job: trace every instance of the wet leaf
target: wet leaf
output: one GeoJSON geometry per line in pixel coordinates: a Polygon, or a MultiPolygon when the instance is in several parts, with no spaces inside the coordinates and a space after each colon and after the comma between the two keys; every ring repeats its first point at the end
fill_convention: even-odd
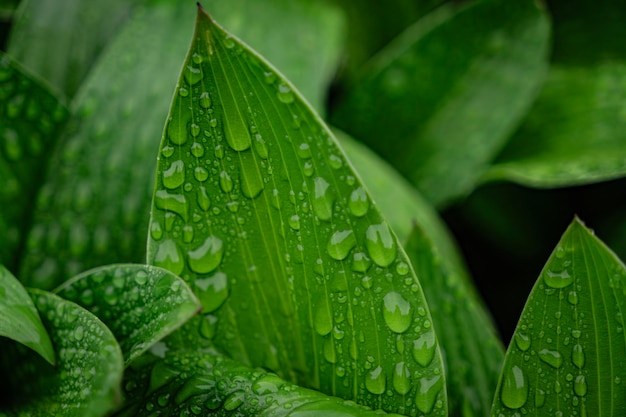
{"type": "Polygon", "coordinates": [[[621,416],[626,406],[626,393],[621,385],[626,377],[626,349],[623,312],[626,307],[626,269],[623,263],[576,218],[563,236],[545,266],[529,297],[507,352],[492,411],[492,416],[517,416],[520,412],[539,415],[621,416]]]}
{"type": "Polygon", "coordinates": [[[17,270],[17,260],[23,246],[30,210],[25,207],[32,207],[43,177],[47,156],[51,150],[67,117],[68,112],[64,104],[56,97],[39,81],[26,72],[21,66],[8,56],[0,53],[0,177],[4,183],[0,190],[0,235],[3,239],[0,248],[0,261],[13,271],[17,270]]]}
{"type": "Polygon", "coordinates": [[[16,341],[30,348],[39,354],[52,365],[55,361],[55,354],[49,336],[29,295],[19,282],[4,266],[0,265],[0,335],[16,341]]]}
{"type": "Polygon", "coordinates": [[[115,416],[122,417],[148,417],[157,410],[165,415],[263,416],[310,417],[323,414],[339,417],[351,417],[356,416],[371,417],[381,415],[380,411],[374,412],[353,402],[334,397],[327,396],[319,392],[297,386],[282,379],[275,374],[259,369],[254,370],[226,358],[218,354],[204,351],[178,351],[166,353],[165,359],[157,356],[143,357],[129,369],[125,378],[125,386],[129,388],[126,393],[127,399],[124,408],[115,416]]]}
{"type": "Polygon", "coordinates": [[[119,343],[127,365],[158,341],[178,328],[198,312],[200,306],[198,300],[183,280],[167,271],[153,266],[145,265],[120,264],[97,268],[78,275],[62,285],[55,292],[60,296],[78,304],[95,315],[109,327],[119,343]]]}
{"type": "Polygon", "coordinates": [[[440,206],[471,191],[489,162],[502,147],[533,101],[547,69],[549,26],[545,13],[532,1],[484,0],[466,3],[460,6],[447,5],[428,15],[409,28],[376,56],[349,89],[332,117],[334,123],[372,147],[414,183],[428,200],[440,206]]]}
{"type": "Polygon", "coordinates": [[[128,18],[133,8],[144,0],[112,0],[105,2],[85,2],[78,0],[53,1],[47,0],[23,0],[15,19],[8,45],[8,52],[32,71],[48,82],[56,91],[68,97],[73,97],[88,73],[105,47],[116,34],[119,29],[128,18]]]}
{"type": "Polygon", "coordinates": [[[84,270],[108,263],[145,261],[145,239],[147,229],[155,163],[163,122],[167,116],[168,105],[184,53],[192,32],[188,25],[193,19],[195,8],[186,2],[157,2],[153,6],[140,9],[115,39],[75,100],[76,114],[64,133],[64,144],[56,149],[50,159],[46,182],[41,189],[20,273],[28,285],[51,289],[84,270]]]}
{"type": "Polygon", "coordinates": [[[121,399],[120,387],[123,369],[123,361],[120,349],[109,329],[93,315],[75,304],[49,293],[38,290],[31,290],[30,294],[50,335],[57,354],[57,364],[54,368],[45,363],[39,356],[19,345],[10,345],[2,344],[2,354],[0,360],[4,376],[0,384],[3,394],[3,407],[4,415],[31,416],[53,415],[57,417],[97,417],[105,415],[118,405],[121,399]]]}
{"type": "Polygon", "coordinates": [[[186,278],[204,306],[203,316],[184,327],[187,333],[181,340],[212,339],[217,346],[242,363],[274,369],[287,379],[378,409],[430,415],[446,415],[444,382],[438,345],[428,346],[428,360],[418,362],[412,353],[415,340],[433,334],[432,322],[419,284],[398,241],[358,180],[330,132],[290,84],[275,69],[225,31],[201,10],[198,16],[196,31],[171,108],[160,151],[151,227],[148,248],[148,261],[186,278]]]}

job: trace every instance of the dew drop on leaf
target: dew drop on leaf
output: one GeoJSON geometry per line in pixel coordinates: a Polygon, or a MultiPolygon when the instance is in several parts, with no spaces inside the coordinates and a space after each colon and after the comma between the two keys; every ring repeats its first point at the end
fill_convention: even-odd
{"type": "Polygon", "coordinates": [[[368,211],[369,205],[368,199],[364,189],[362,187],[358,187],[351,193],[349,201],[348,206],[350,210],[351,214],[357,217],[361,217],[365,215],[368,211]]]}
{"type": "Polygon", "coordinates": [[[315,213],[320,220],[329,220],[332,216],[332,212],[334,199],[329,189],[329,184],[323,177],[316,177],[314,180],[314,188],[313,209],[315,213]]]}
{"type": "Polygon", "coordinates": [[[199,104],[202,108],[207,109],[211,107],[212,102],[209,93],[205,91],[200,94],[199,100],[199,104]]]}
{"type": "Polygon", "coordinates": [[[419,410],[427,414],[431,412],[434,406],[437,395],[441,390],[443,385],[443,381],[441,375],[435,375],[430,378],[422,377],[418,382],[418,388],[415,399],[415,402],[419,410]]]}
{"type": "Polygon", "coordinates": [[[194,272],[202,274],[212,272],[221,263],[224,251],[223,243],[222,240],[215,236],[208,236],[201,245],[197,248],[188,252],[188,256],[189,266],[194,272]]]}
{"type": "Polygon", "coordinates": [[[198,278],[195,280],[195,284],[198,289],[197,294],[200,301],[203,306],[203,313],[209,313],[218,309],[228,297],[229,293],[228,284],[228,279],[226,273],[218,272],[212,276],[207,278],[198,278]]]}
{"type": "Polygon", "coordinates": [[[186,199],[184,195],[176,194],[172,194],[164,190],[158,190],[155,194],[155,202],[156,206],[160,209],[169,211],[178,214],[183,220],[188,221],[188,208],[186,199]]]}
{"type": "Polygon", "coordinates": [[[528,384],[522,369],[515,365],[505,370],[504,377],[500,394],[502,403],[507,407],[511,409],[517,409],[522,407],[526,403],[528,395],[528,384]]]}
{"type": "Polygon", "coordinates": [[[337,357],[336,353],[334,340],[330,337],[329,337],[324,340],[323,353],[324,357],[329,363],[333,363],[333,364],[337,362],[337,357]]]}
{"type": "Polygon", "coordinates": [[[196,195],[198,206],[204,211],[208,211],[211,205],[211,202],[207,192],[206,188],[202,186],[200,186],[197,190],[197,197],[196,195]]]}
{"type": "Polygon", "coordinates": [[[332,329],[333,325],[331,310],[328,301],[325,297],[319,298],[318,304],[315,315],[314,322],[314,326],[315,330],[319,335],[324,336],[330,333],[332,329]]]}
{"type": "Polygon", "coordinates": [[[185,177],[185,166],[183,160],[176,160],[171,163],[169,168],[163,171],[163,184],[166,188],[171,189],[177,188],[184,183],[185,177]]]}
{"type": "Polygon", "coordinates": [[[557,351],[547,349],[543,349],[538,352],[539,358],[544,362],[555,368],[560,368],[563,362],[562,355],[557,351]]]}
{"type": "Polygon", "coordinates": [[[573,283],[573,278],[570,274],[567,269],[557,272],[549,270],[545,273],[544,278],[546,285],[552,288],[559,289],[564,288],[568,286],[573,283]]]}
{"type": "Polygon", "coordinates": [[[352,259],[352,270],[356,272],[366,272],[371,265],[371,261],[369,257],[365,253],[361,252],[354,252],[352,259]]]}
{"type": "Polygon", "coordinates": [[[184,76],[185,80],[190,84],[188,85],[194,85],[203,79],[203,74],[200,68],[194,67],[190,65],[187,65],[184,71],[184,76]]]}
{"type": "Polygon", "coordinates": [[[203,156],[205,152],[204,146],[200,143],[196,142],[194,142],[191,147],[191,154],[195,157],[199,158],[203,156]]]}
{"type": "Polygon", "coordinates": [[[175,242],[171,239],[167,239],[160,243],[157,248],[154,258],[154,265],[168,270],[176,275],[180,275],[184,268],[184,261],[181,251],[175,242]]]}
{"type": "Polygon", "coordinates": [[[573,364],[579,368],[583,367],[585,363],[585,356],[584,351],[582,345],[578,344],[575,344],[572,349],[572,360],[573,364]]]}
{"type": "Polygon", "coordinates": [[[413,346],[412,353],[414,358],[421,366],[425,367],[429,365],[432,361],[434,357],[436,350],[436,341],[435,337],[434,332],[430,331],[422,334],[413,342],[413,346]]]}
{"type": "Polygon", "coordinates": [[[402,295],[394,291],[391,291],[384,296],[383,301],[383,317],[388,327],[395,333],[404,333],[409,327],[412,320],[412,311],[410,303],[402,297],[402,295]]]}
{"type": "Polygon", "coordinates": [[[283,103],[288,104],[293,102],[294,100],[294,95],[289,86],[281,82],[278,86],[277,96],[279,100],[283,103]]]}
{"type": "Polygon", "coordinates": [[[404,362],[400,362],[396,364],[393,376],[393,385],[395,390],[401,395],[405,395],[410,391],[411,387],[411,377],[410,372],[408,368],[404,362]]]}
{"type": "Polygon", "coordinates": [[[383,370],[381,366],[377,366],[376,368],[367,373],[365,380],[365,384],[366,388],[370,393],[375,394],[383,394],[385,390],[386,386],[386,378],[383,370]]]}
{"type": "Polygon", "coordinates": [[[232,179],[229,174],[225,171],[221,171],[219,175],[219,180],[220,188],[225,192],[229,192],[233,190],[233,186],[234,186],[232,179]]]}
{"type": "Polygon", "coordinates": [[[584,375],[579,375],[575,378],[574,383],[574,392],[577,396],[582,397],[586,395],[587,391],[587,386],[586,379],[584,375]]]}
{"type": "Polygon", "coordinates": [[[366,232],[366,244],[370,257],[378,266],[385,267],[391,264],[395,260],[397,252],[396,244],[394,240],[388,225],[385,223],[370,225],[366,232]]]}
{"type": "Polygon", "coordinates": [[[529,336],[519,331],[515,333],[515,342],[518,348],[522,351],[526,351],[530,348],[531,342],[531,340],[529,336]]]}
{"type": "Polygon", "coordinates": [[[356,238],[352,230],[340,230],[342,231],[337,231],[331,236],[329,241],[327,245],[327,252],[333,259],[338,260],[342,260],[346,258],[351,250],[356,246],[356,238]]]}

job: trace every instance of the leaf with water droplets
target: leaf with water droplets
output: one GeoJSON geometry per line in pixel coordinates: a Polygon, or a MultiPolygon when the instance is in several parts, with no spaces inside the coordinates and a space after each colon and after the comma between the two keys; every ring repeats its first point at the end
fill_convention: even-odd
{"type": "Polygon", "coordinates": [[[0,119],[0,176],[2,183],[0,190],[0,234],[2,241],[0,248],[0,262],[12,270],[18,270],[18,254],[24,243],[27,224],[36,193],[40,186],[44,173],[42,169],[66,119],[68,112],[64,104],[56,97],[41,82],[30,75],[16,62],[8,56],[0,53],[0,119]]]}
{"type": "Polygon", "coordinates": [[[183,340],[213,340],[216,346],[244,364],[269,368],[286,378],[374,408],[417,414],[420,401],[428,406],[427,415],[446,415],[446,395],[443,386],[443,369],[438,345],[433,345],[430,361],[419,364],[409,350],[397,350],[397,338],[409,346],[424,334],[434,332],[421,288],[396,237],[379,212],[328,129],[289,82],[265,60],[215,23],[204,11],[200,9],[193,41],[174,98],[162,141],[151,222],[160,224],[161,235],[148,237],[148,259],[152,263],[175,271],[188,281],[204,305],[204,315],[185,326],[183,340]],[[162,175],[176,159],[184,163],[185,183],[169,189],[162,175]],[[159,196],[163,191],[176,196],[177,204],[159,204],[159,196]],[[403,363],[407,370],[394,386],[392,380],[398,363],[403,363]],[[210,173],[203,182],[191,174],[199,166],[210,173]],[[420,389],[419,380],[441,378],[426,391],[420,389]],[[187,241],[182,230],[192,227],[194,236],[187,241]],[[184,74],[193,67],[194,78],[184,74]],[[210,205],[197,198],[205,195],[210,205]],[[195,137],[196,125],[202,134],[195,137]]]}
{"type": "Polygon", "coordinates": [[[19,282],[4,266],[0,265],[0,335],[16,341],[32,349],[43,357],[47,361],[52,365],[55,361],[55,354],[49,336],[29,295],[19,282]]]}
{"type": "Polygon", "coordinates": [[[372,59],[348,90],[331,118],[337,125],[370,145],[416,184],[430,201],[440,206],[471,191],[489,162],[501,148],[534,99],[546,72],[549,35],[549,23],[545,12],[533,1],[484,0],[446,5],[416,22],[372,59]]]}
{"type": "Polygon", "coordinates": [[[626,375],[626,342],[623,313],[626,308],[626,267],[598,238],[576,218],[566,231],[544,267],[527,301],[508,350],[493,404],[492,417],[518,416],[522,414],[537,415],[622,416],[626,405],[626,392],[621,385],[626,375]]]}
{"type": "Polygon", "coordinates": [[[57,356],[56,366],[52,367],[43,361],[41,357],[17,344],[9,345],[2,340],[2,353],[0,361],[3,377],[0,381],[0,388],[2,392],[2,409],[10,415],[29,416],[53,415],[59,417],[98,417],[106,415],[120,404],[121,396],[121,385],[123,369],[123,360],[119,346],[108,328],[92,314],[75,304],[50,293],[39,290],[31,290],[30,294],[55,347],[57,356]]]}
{"type": "Polygon", "coordinates": [[[340,398],[327,396],[319,392],[297,386],[267,371],[243,366],[214,352],[184,350],[180,351],[168,351],[164,358],[149,353],[127,370],[124,383],[126,400],[124,406],[116,415],[120,417],[149,417],[157,413],[161,415],[191,416],[202,415],[228,416],[232,415],[268,417],[312,417],[323,415],[338,417],[373,417],[386,414],[340,398]]]}
{"type": "Polygon", "coordinates": [[[189,287],[182,279],[163,269],[148,265],[121,264],[106,266],[87,271],[69,280],[55,291],[60,296],[78,304],[95,315],[110,328],[120,345],[127,365],[158,341],[182,325],[199,311],[200,304],[189,287]]]}

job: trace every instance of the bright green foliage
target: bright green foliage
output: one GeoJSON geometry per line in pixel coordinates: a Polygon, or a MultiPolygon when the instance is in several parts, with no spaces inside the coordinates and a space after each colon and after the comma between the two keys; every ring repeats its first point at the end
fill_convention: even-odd
{"type": "Polygon", "coordinates": [[[8,56],[0,53],[0,176],[3,184],[0,188],[0,199],[2,206],[0,213],[0,234],[2,238],[0,248],[0,262],[13,269],[15,265],[15,259],[24,240],[25,228],[24,223],[28,218],[28,212],[22,208],[33,204],[36,192],[40,185],[47,156],[55,142],[57,136],[67,117],[67,111],[64,105],[42,85],[25,72],[23,68],[8,56]]]}
{"type": "Polygon", "coordinates": [[[54,365],[55,359],[54,351],[47,332],[42,323],[38,313],[33,303],[28,294],[21,284],[4,266],[0,265],[0,335],[14,340],[34,350],[50,363],[54,365]]]}
{"type": "Polygon", "coordinates": [[[434,338],[432,322],[419,284],[398,241],[345,160],[332,135],[286,80],[273,68],[214,23],[204,12],[199,12],[195,36],[173,102],[159,156],[148,253],[149,261],[186,278],[204,305],[204,320],[189,338],[213,338],[215,345],[243,363],[271,368],[287,378],[364,405],[398,412],[446,415],[443,367],[436,342],[421,346],[422,338],[434,338]]]}
{"type": "Polygon", "coordinates": [[[481,0],[458,7],[443,7],[417,22],[376,56],[348,90],[333,119],[338,126],[367,143],[416,184],[428,199],[437,205],[448,203],[452,199],[469,193],[493,156],[499,151],[532,102],[547,69],[546,60],[549,32],[548,22],[544,12],[537,7],[534,1],[481,0]]]}
{"type": "Polygon", "coordinates": [[[121,399],[120,386],[122,375],[123,363],[121,351],[109,329],[93,315],[75,304],[40,290],[32,290],[30,294],[50,335],[57,354],[56,368],[51,366],[30,350],[22,349],[21,345],[2,343],[2,354],[0,361],[3,377],[0,384],[3,394],[1,416],[38,416],[49,415],[59,417],[96,417],[105,415],[119,404],[121,399]]]}
{"type": "Polygon", "coordinates": [[[576,218],[563,236],[544,268],[529,297],[506,355],[504,367],[494,402],[492,416],[544,415],[622,416],[626,407],[626,393],[621,385],[626,376],[626,346],[623,312],[626,307],[626,269],[623,263],[576,218]]]}
{"type": "Polygon", "coordinates": [[[200,306],[198,301],[184,281],[169,272],[159,268],[147,265],[120,264],[97,268],[74,277],[56,290],[57,294],[65,299],[75,302],[101,319],[112,331],[119,343],[127,365],[158,341],[179,327],[191,317],[199,311],[200,306]]]}
{"type": "Polygon", "coordinates": [[[121,417],[147,417],[158,411],[167,415],[213,415],[218,417],[247,415],[274,417],[313,417],[320,414],[338,417],[373,417],[381,414],[353,402],[334,397],[328,397],[316,391],[299,387],[280,378],[276,375],[259,369],[253,370],[213,352],[211,351],[184,351],[168,352],[164,359],[149,353],[128,371],[125,386],[130,388],[126,392],[127,400],[125,406],[116,416],[121,417]],[[144,387],[149,387],[147,393],[144,387]]]}

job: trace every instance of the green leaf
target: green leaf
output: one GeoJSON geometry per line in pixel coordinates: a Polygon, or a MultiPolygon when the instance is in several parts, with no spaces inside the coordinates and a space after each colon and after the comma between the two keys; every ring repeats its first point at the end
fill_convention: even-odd
{"type": "Polygon", "coordinates": [[[34,203],[36,192],[41,184],[47,157],[52,148],[67,117],[68,112],[64,104],[36,79],[27,73],[21,66],[8,56],[0,53],[0,177],[4,183],[0,190],[0,235],[3,239],[0,248],[0,263],[7,265],[12,271],[17,269],[17,260],[23,244],[31,207],[34,203]]]}
{"type": "Polygon", "coordinates": [[[160,152],[148,250],[148,261],[186,278],[204,305],[203,317],[195,322],[199,328],[186,326],[187,338],[208,338],[235,359],[252,366],[264,366],[319,390],[375,408],[430,415],[445,415],[446,407],[443,371],[437,345],[429,346],[426,359],[418,363],[413,354],[414,342],[425,334],[434,338],[431,319],[418,282],[397,239],[368,196],[326,127],[279,72],[217,25],[202,9],[198,16],[196,31],[171,109],[160,152]]]}
{"type": "Polygon", "coordinates": [[[144,262],[149,211],[156,158],[163,122],[167,116],[168,104],[192,31],[186,23],[193,20],[194,6],[181,2],[159,2],[137,11],[94,70],[76,99],[76,115],[64,133],[64,146],[57,148],[51,159],[46,182],[40,193],[21,268],[21,275],[30,286],[51,289],[59,285],[69,277],[96,266],[120,262],[144,262]]]}
{"type": "Polygon", "coordinates": [[[54,351],[49,336],[29,295],[19,282],[4,266],[0,265],[0,336],[4,336],[23,344],[38,353],[47,361],[54,365],[55,359],[54,351]]]}
{"type": "Polygon", "coordinates": [[[0,0],[0,20],[10,20],[19,4],[19,0],[0,0]]]}
{"type": "Polygon", "coordinates": [[[212,0],[210,3],[212,15],[240,39],[247,39],[252,47],[279,68],[287,76],[318,112],[323,111],[328,87],[334,75],[339,61],[343,35],[343,16],[336,7],[332,7],[331,3],[312,0],[265,0],[261,2],[256,0],[212,0]]]}
{"type": "Polygon", "coordinates": [[[413,25],[376,56],[349,89],[332,118],[337,125],[367,143],[416,184],[428,200],[439,206],[470,192],[489,162],[501,148],[534,99],[547,69],[546,55],[548,50],[549,26],[545,13],[532,1],[481,0],[457,7],[450,5],[440,8],[413,25]]]}
{"type": "Polygon", "coordinates": [[[49,366],[38,356],[18,345],[3,345],[0,360],[4,376],[0,384],[3,394],[3,409],[7,415],[23,416],[28,415],[36,416],[51,415],[58,417],[95,417],[104,416],[119,404],[121,397],[120,387],[123,369],[122,355],[118,345],[108,328],[94,316],[77,305],[49,293],[38,290],[31,290],[30,294],[51,337],[57,353],[57,363],[55,368],[49,366]]]}
{"type": "Polygon", "coordinates": [[[79,0],[65,0],[61,2],[49,0],[23,0],[15,19],[8,45],[8,52],[32,71],[48,82],[57,91],[68,97],[73,97],[87,74],[105,47],[129,16],[133,8],[144,0],[110,0],[106,2],[86,2],[79,0]]]}
{"type": "Polygon", "coordinates": [[[154,355],[143,357],[127,371],[125,387],[130,387],[126,394],[126,402],[118,417],[149,417],[156,410],[166,415],[269,416],[311,417],[323,414],[328,416],[343,417],[361,416],[370,417],[381,415],[380,411],[374,412],[363,406],[335,397],[329,397],[319,392],[297,386],[284,380],[272,373],[257,369],[253,370],[213,352],[187,351],[166,352],[165,359],[154,355]]]}
{"type": "Polygon", "coordinates": [[[534,187],[558,187],[603,181],[626,176],[626,150],[623,145],[626,139],[626,122],[623,111],[626,100],[623,75],[626,71],[625,47],[619,41],[626,16],[626,7],[623,3],[607,2],[582,2],[573,14],[568,3],[556,1],[552,5],[555,22],[555,57],[544,88],[524,123],[484,177],[485,181],[506,180],[534,187]],[[589,34],[584,37],[579,36],[583,27],[589,34]]]}
{"type": "Polygon", "coordinates": [[[165,270],[147,265],[120,264],[97,268],[78,275],[55,290],[58,295],[78,304],[100,318],[112,331],[119,343],[127,365],[158,341],[178,328],[199,311],[200,305],[190,288],[178,277],[165,270]]]}
{"type": "Polygon", "coordinates": [[[565,233],[550,257],[529,297],[508,350],[493,407],[492,416],[541,415],[622,416],[626,405],[626,393],[621,385],[626,376],[626,345],[623,312],[626,307],[626,267],[597,237],[576,218],[565,233]]]}

